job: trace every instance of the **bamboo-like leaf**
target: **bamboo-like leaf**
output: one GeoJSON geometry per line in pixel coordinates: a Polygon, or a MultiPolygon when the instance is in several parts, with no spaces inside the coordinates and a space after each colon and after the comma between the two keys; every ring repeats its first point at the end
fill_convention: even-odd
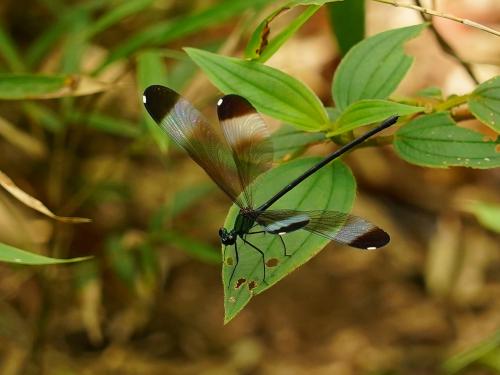
{"type": "Polygon", "coordinates": [[[67,259],[63,259],[53,258],[22,250],[18,248],[2,243],[0,243],[0,262],[5,262],[28,265],[46,265],[67,263],[78,262],[86,260],[93,257],[80,257],[67,259]]]}
{"type": "Polygon", "coordinates": [[[63,222],[74,223],[81,223],[90,222],[90,219],[74,217],[63,217],[56,215],[49,210],[42,202],[26,193],[18,187],[15,184],[7,175],[0,171],[0,185],[15,198],[25,205],[53,219],[63,222]]]}
{"type": "Polygon", "coordinates": [[[14,100],[29,99],[46,99],[73,96],[89,95],[107,90],[110,86],[106,83],[100,82],[88,77],[73,75],[45,75],[23,74],[0,74],[0,99],[14,100]]]}

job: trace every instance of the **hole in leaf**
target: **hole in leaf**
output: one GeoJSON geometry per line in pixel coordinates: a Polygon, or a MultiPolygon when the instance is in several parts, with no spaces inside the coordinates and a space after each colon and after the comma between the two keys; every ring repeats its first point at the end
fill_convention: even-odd
{"type": "Polygon", "coordinates": [[[279,261],[277,258],[272,258],[268,260],[267,259],[266,266],[269,267],[274,267],[278,265],[279,261]]]}
{"type": "Polygon", "coordinates": [[[248,283],[248,287],[249,291],[250,291],[256,287],[257,285],[255,281],[250,281],[252,282],[248,283]]]}
{"type": "Polygon", "coordinates": [[[233,259],[232,257],[228,257],[226,260],[226,264],[229,266],[232,266],[233,264],[233,259]]]}
{"type": "Polygon", "coordinates": [[[245,283],[246,281],[247,280],[243,278],[239,278],[241,279],[238,279],[235,285],[235,289],[237,289],[241,287],[241,285],[245,283]]]}

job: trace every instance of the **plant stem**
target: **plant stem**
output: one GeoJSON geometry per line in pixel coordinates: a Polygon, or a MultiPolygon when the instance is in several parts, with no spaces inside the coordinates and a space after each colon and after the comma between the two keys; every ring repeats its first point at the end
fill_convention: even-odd
{"type": "MultiPolygon", "coordinates": [[[[443,51],[456,60],[466,71],[475,83],[477,84],[481,83],[479,81],[473,72],[471,64],[464,61],[460,58],[456,52],[439,33],[434,26],[432,22],[431,17],[426,17],[424,13],[421,13],[422,18],[426,21],[430,21],[430,30],[434,35],[438,43],[441,47],[443,51]]],[[[417,5],[421,7],[421,0],[416,0],[417,5]]]]}
{"type": "Polygon", "coordinates": [[[497,36],[500,36],[500,31],[490,28],[486,26],[470,20],[461,18],[450,14],[444,13],[412,4],[402,3],[397,0],[374,0],[374,1],[382,3],[391,5],[397,7],[407,8],[432,16],[434,16],[451,20],[468,26],[473,27],[497,36]]]}
{"type": "Polygon", "coordinates": [[[444,111],[454,107],[456,107],[463,104],[467,102],[469,96],[467,93],[466,95],[456,96],[452,96],[442,103],[441,103],[434,108],[436,112],[440,111],[444,111]]]}

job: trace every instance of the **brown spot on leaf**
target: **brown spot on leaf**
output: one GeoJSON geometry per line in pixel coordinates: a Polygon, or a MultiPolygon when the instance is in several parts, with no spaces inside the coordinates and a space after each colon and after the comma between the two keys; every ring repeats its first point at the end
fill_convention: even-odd
{"type": "Polygon", "coordinates": [[[232,257],[228,257],[226,260],[226,264],[229,266],[232,266],[233,264],[233,259],[232,257]]]}
{"type": "Polygon", "coordinates": [[[241,286],[242,285],[246,282],[246,279],[242,278],[238,279],[235,285],[235,289],[239,289],[241,286]]]}
{"type": "Polygon", "coordinates": [[[498,144],[497,146],[496,144],[495,151],[495,152],[500,153],[500,144],[498,144]]]}
{"type": "Polygon", "coordinates": [[[267,259],[266,266],[269,267],[274,267],[278,265],[279,261],[277,258],[272,258],[268,260],[267,259]]]}
{"type": "Polygon", "coordinates": [[[248,283],[248,287],[249,291],[253,291],[251,290],[254,289],[257,285],[255,281],[250,281],[252,282],[248,283]]]}

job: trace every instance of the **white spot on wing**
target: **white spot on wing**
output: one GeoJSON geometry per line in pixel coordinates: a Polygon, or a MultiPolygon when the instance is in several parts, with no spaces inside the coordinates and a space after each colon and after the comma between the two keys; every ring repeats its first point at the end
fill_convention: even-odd
{"type": "Polygon", "coordinates": [[[367,247],[367,250],[374,250],[378,248],[374,246],[369,246],[371,247],[367,247]]]}
{"type": "Polygon", "coordinates": [[[146,104],[147,100],[145,95],[143,95],[143,103],[146,104]]]}
{"type": "Polygon", "coordinates": [[[219,106],[223,103],[223,99],[221,98],[220,98],[217,103],[217,106],[219,106]]]}

